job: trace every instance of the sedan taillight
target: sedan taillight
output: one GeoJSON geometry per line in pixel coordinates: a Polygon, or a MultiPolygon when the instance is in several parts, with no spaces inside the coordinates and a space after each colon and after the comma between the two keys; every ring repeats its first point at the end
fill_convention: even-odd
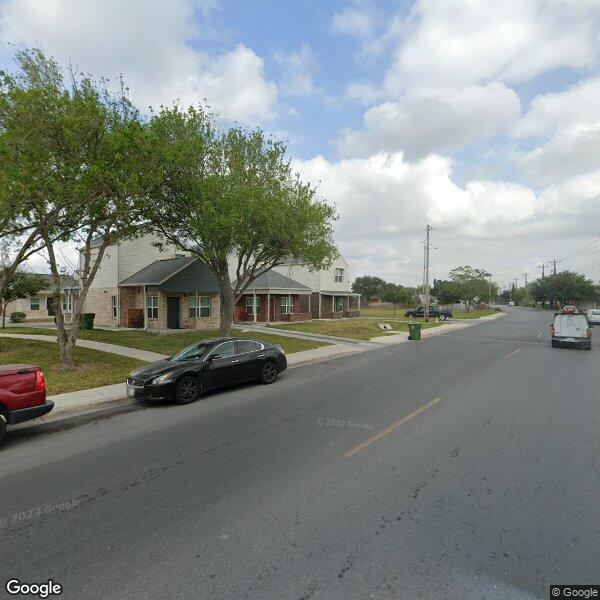
{"type": "Polygon", "coordinates": [[[587,337],[590,338],[592,337],[592,329],[590,328],[588,328],[587,333],[587,337]]]}
{"type": "Polygon", "coordinates": [[[46,389],[45,382],[42,371],[36,371],[35,376],[35,391],[42,391],[46,389]]]}
{"type": "Polygon", "coordinates": [[[554,336],[555,334],[555,328],[553,327],[551,327],[551,335],[554,336]]]}

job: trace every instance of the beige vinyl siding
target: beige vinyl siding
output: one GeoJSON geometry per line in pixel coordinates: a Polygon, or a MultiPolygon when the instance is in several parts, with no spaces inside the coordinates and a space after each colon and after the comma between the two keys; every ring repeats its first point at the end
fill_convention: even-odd
{"type": "Polygon", "coordinates": [[[152,244],[159,239],[153,235],[147,235],[139,238],[121,241],[119,252],[119,280],[122,281],[139,271],[156,260],[171,258],[178,254],[185,254],[173,246],[165,246],[163,252],[152,244]]]}
{"type": "MultiPolygon", "coordinates": [[[[96,275],[90,287],[99,288],[112,287],[117,285],[118,269],[118,249],[116,245],[107,247],[96,275]]],[[[98,249],[92,249],[91,258],[92,261],[96,260],[98,249]]],[[[80,255],[80,263],[82,259],[80,255]]]]}

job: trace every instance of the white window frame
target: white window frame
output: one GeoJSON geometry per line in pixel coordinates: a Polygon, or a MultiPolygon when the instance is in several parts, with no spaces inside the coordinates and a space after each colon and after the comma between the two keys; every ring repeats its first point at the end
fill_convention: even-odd
{"type": "Polygon", "coordinates": [[[159,316],[159,296],[155,294],[151,295],[148,295],[146,305],[147,316],[148,320],[158,320],[159,316]]]}
{"type": "Polygon", "coordinates": [[[30,297],[30,310],[40,310],[41,302],[41,298],[38,296],[32,296],[34,297],[30,297]],[[38,308],[34,308],[34,304],[36,304],[38,308]],[[38,302],[34,303],[34,300],[38,302]]]}
{"type": "Polygon", "coordinates": [[[112,318],[115,319],[118,317],[117,304],[117,298],[116,294],[111,296],[112,318]]]}
{"type": "Polygon", "coordinates": [[[210,296],[194,296],[189,298],[189,318],[210,318],[212,314],[212,300],[210,296]],[[204,309],[205,313],[208,308],[208,314],[202,314],[204,309]]]}
{"type": "Polygon", "coordinates": [[[344,281],[344,269],[342,268],[336,268],[335,271],[335,282],[338,283],[343,283],[344,281]]]}
{"type": "Polygon", "coordinates": [[[72,295],[69,293],[64,293],[62,297],[62,307],[63,311],[70,312],[72,311],[72,295]]]}
{"type": "MultiPolygon", "coordinates": [[[[254,316],[254,296],[246,296],[246,311],[247,315],[254,316]]],[[[261,300],[260,296],[256,296],[256,301],[257,315],[261,314],[261,300]]]]}
{"type": "Polygon", "coordinates": [[[212,300],[210,296],[203,296],[199,297],[198,296],[199,304],[197,308],[199,318],[210,318],[212,314],[212,300]],[[202,314],[204,309],[208,309],[208,314],[202,314]]]}
{"type": "Polygon", "coordinates": [[[280,305],[282,314],[288,315],[290,314],[294,314],[293,298],[286,296],[282,296],[280,305]]]}

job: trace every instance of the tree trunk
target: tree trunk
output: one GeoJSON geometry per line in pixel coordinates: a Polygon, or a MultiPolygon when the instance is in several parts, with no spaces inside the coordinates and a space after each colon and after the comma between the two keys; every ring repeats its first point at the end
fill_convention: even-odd
{"type": "Polygon", "coordinates": [[[220,334],[221,337],[231,337],[231,330],[233,321],[235,301],[232,288],[229,281],[223,281],[219,280],[221,293],[220,334]]]}

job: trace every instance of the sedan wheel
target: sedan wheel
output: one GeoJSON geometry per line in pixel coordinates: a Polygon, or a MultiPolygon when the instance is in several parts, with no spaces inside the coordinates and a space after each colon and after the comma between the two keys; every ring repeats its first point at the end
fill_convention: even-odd
{"type": "Polygon", "coordinates": [[[3,415],[0,414],[0,444],[2,443],[5,437],[6,431],[6,422],[3,415]]]}
{"type": "Polygon", "coordinates": [[[269,361],[263,364],[261,371],[261,381],[266,384],[270,384],[274,383],[277,378],[278,373],[276,365],[273,361],[269,361]]]}
{"type": "Polygon", "coordinates": [[[440,314],[439,317],[440,320],[445,321],[447,318],[448,317],[444,314],[440,314]]]}
{"type": "Polygon", "coordinates": [[[179,404],[188,404],[194,402],[198,397],[200,393],[200,384],[197,378],[190,376],[185,376],[177,382],[175,400],[179,404]]]}

